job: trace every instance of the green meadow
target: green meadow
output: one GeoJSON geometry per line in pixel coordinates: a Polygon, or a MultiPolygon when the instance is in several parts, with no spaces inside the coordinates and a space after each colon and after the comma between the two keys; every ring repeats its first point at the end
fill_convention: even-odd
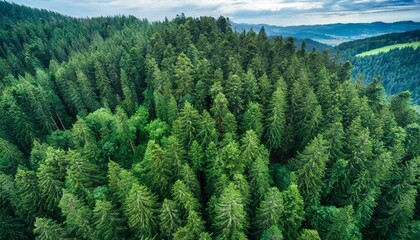
{"type": "Polygon", "coordinates": [[[359,54],[356,55],[356,57],[363,57],[367,56],[376,55],[380,53],[385,53],[397,48],[400,49],[407,47],[411,47],[415,49],[419,47],[420,47],[420,41],[416,41],[418,42],[405,43],[401,44],[396,44],[383,47],[370,50],[370,51],[363,52],[359,54]]]}

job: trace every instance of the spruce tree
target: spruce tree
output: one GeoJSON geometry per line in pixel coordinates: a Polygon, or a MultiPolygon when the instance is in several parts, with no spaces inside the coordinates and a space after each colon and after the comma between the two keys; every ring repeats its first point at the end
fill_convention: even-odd
{"type": "Polygon", "coordinates": [[[136,238],[152,238],[156,236],[157,232],[157,199],[155,195],[145,186],[134,183],[125,201],[125,206],[124,211],[126,216],[128,220],[128,224],[130,229],[134,234],[136,238]]]}
{"type": "Polygon", "coordinates": [[[314,138],[304,150],[303,152],[298,154],[296,158],[292,160],[291,165],[296,169],[297,183],[301,194],[305,202],[306,207],[319,204],[320,196],[322,185],[322,180],[325,174],[326,164],[328,160],[329,156],[328,142],[324,140],[322,135],[318,135],[318,136],[314,138]]]}

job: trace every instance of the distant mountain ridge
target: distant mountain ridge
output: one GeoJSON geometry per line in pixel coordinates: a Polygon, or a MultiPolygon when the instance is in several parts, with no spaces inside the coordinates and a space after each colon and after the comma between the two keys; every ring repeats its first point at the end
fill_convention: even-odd
{"type": "Polygon", "coordinates": [[[403,32],[420,29],[420,22],[408,21],[399,21],[401,22],[387,23],[382,22],[362,23],[342,23],[319,25],[308,25],[288,26],[284,27],[265,24],[250,24],[232,23],[232,27],[238,32],[245,30],[249,31],[251,29],[258,32],[261,27],[264,27],[268,36],[276,36],[281,35],[288,38],[289,36],[301,39],[309,38],[322,43],[332,45],[337,45],[344,42],[356,40],[391,33],[403,32]]]}

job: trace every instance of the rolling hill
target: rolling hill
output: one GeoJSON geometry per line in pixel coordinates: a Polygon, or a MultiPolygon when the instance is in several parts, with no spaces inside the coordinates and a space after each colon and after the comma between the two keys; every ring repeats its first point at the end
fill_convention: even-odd
{"type": "Polygon", "coordinates": [[[363,76],[365,82],[371,82],[375,77],[380,76],[387,93],[391,95],[397,94],[408,89],[412,94],[413,103],[420,104],[420,61],[420,47],[419,49],[420,30],[390,34],[344,43],[337,46],[332,50],[340,55],[342,60],[349,60],[353,65],[352,75],[355,80],[359,76],[363,76]]]}
{"type": "Polygon", "coordinates": [[[264,24],[248,24],[232,23],[232,27],[240,33],[243,29],[248,30],[252,29],[257,32],[263,26],[269,36],[281,35],[286,37],[290,36],[301,39],[309,38],[322,43],[332,45],[337,45],[344,42],[367,38],[384,34],[391,33],[403,32],[420,29],[420,23],[411,21],[401,21],[403,22],[386,23],[382,22],[364,23],[353,23],[343,24],[339,23],[335,24],[317,25],[285,26],[287,27],[276,26],[264,24]]]}

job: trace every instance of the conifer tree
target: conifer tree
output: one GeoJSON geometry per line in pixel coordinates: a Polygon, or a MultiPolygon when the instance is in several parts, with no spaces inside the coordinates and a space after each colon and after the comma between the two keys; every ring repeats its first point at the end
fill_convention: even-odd
{"type": "Polygon", "coordinates": [[[268,189],[268,190],[256,211],[256,217],[255,224],[260,233],[268,229],[272,226],[280,227],[282,218],[281,217],[283,213],[284,209],[284,205],[282,196],[279,190],[275,187],[273,187],[268,189]]]}
{"type": "Polygon", "coordinates": [[[305,202],[306,207],[319,204],[320,197],[320,193],[322,186],[322,180],[325,174],[326,164],[328,160],[329,156],[328,144],[326,140],[324,140],[322,135],[317,135],[304,150],[301,154],[300,152],[297,157],[291,162],[292,166],[296,169],[297,183],[301,194],[305,202]]]}
{"type": "Polygon", "coordinates": [[[157,199],[155,195],[145,186],[134,183],[125,202],[125,206],[124,211],[126,216],[128,220],[128,224],[131,231],[133,231],[136,238],[152,238],[156,236],[157,232],[157,199]]]}
{"type": "Polygon", "coordinates": [[[39,166],[37,173],[38,181],[38,185],[41,191],[41,195],[43,199],[45,205],[48,210],[55,210],[59,202],[62,197],[62,193],[64,186],[64,182],[66,174],[66,168],[68,163],[64,153],[64,151],[52,149],[51,147],[47,149],[47,157],[44,163],[39,166]]]}
{"type": "Polygon", "coordinates": [[[312,89],[307,82],[304,76],[303,76],[293,84],[291,92],[291,101],[290,110],[292,114],[293,121],[294,127],[294,132],[296,137],[297,149],[299,150],[303,149],[310,140],[315,137],[322,119],[322,114],[321,107],[318,102],[317,98],[312,89]]]}
{"type": "Polygon", "coordinates": [[[0,171],[6,174],[13,174],[16,172],[18,164],[24,164],[22,152],[17,149],[18,148],[1,137],[0,140],[0,171]]]}
{"type": "Polygon", "coordinates": [[[270,150],[273,149],[277,149],[281,148],[285,139],[286,117],[285,112],[286,114],[286,106],[287,102],[286,101],[285,90],[281,88],[277,88],[277,90],[273,93],[269,108],[268,119],[267,117],[266,124],[265,137],[267,146],[270,150]]]}
{"type": "MultiPolygon", "coordinates": [[[[150,140],[147,145],[146,152],[145,152],[143,161],[137,164],[134,168],[134,170],[138,175],[142,181],[148,185],[153,191],[158,193],[162,196],[167,196],[173,178],[179,171],[181,164],[176,162],[172,163],[168,160],[172,159],[167,158],[163,149],[154,141],[150,140]],[[174,174],[172,170],[175,166],[176,171],[174,174]]],[[[180,162],[180,159],[176,160],[180,162]]]]}
{"type": "Polygon", "coordinates": [[[111,202],[104,200],[97,200],[95,204],[95,208],[93,209],[93,213],[94,235],[93,239],[100,239],[109,240],[120,239],[121,233],[125,230],[122,224],[122,219],[111,202]]]}
{"type": "Polygon", "coordinates": [[[257,80],[252,70],[250,69],[248,69],[248,70],[244,76],[243,77],[243,87],[244,93],[243,91],[244,100],[244,104],[246,104],[246,105],[252,102],[256,102],[258,99],[258,85],[257,80]]]}
{"type": "Polygon", "coordinates": [[[78,237],[83,238],[90,238],[93,232],[92,219],[92,210],[74,195],[65,191],[64,191],[61,199],[59,203],[59,206],[63,214],[66,218],[65,223],[66,228],[70,232],[75,231],[78,237]]]}
{"type": "Polygon", "coordinates": [[[35,171],[26,170],[19,168],[15,176],[15,182],[17,194],[19,200],[17,204],[18,206],[18,211],[19,215],[23,217],[27,221],[32,224],[35,219],[35,216],[42,210],[43,210],[41,202],[41,193],[37,183],[38,181],[35,171]]]}
{"type": "Polygon", "coordinates": [[[113,161],[109,161],[108,166],[108,174],[109,184],[108,184],[110,191],[114,197],[115,198],[113,198],[115,202],[124,203],[124,202],[128,195],[131,188],[134,183],[138,183],[136,178],[132,173],[125,169],[121,168],[118,164],[113,161]]]}
{"type": "Polygon", "coordinates": [[[298,240],[321,240],[317,231],[312,229],[303,229],[301,232],[300,236],[299,236],[298,240]]]}
{"type": "Polygon", "coordinates": [[[65,233],[65,231],[61,225],[54,220],[47,218],[36,218],[34,226],[35,227],[33,231],[36,236],[35,239],[38,240],[47,240],[64,239],[65,233]]]}
{"type": "Polygon", "coordinates": [[[238,116],[243,110],[243,98],[242,100],[243,90],[242,81],[239,75],[231,73],[230,73],[227,81],[224,87],[224,92],[226,96],[227,100],[229,104],[229,108],[233,114],[237,115],[238,116]]]}
{"type": "Polygon", "coordinates": [[[240,239],[245,238],[245,233],[248,227],[248,222],[247,215],[245,211],[244,205],[241,194],[238,190],[236,190],[234,184],[229,184],[223,191],[216,203],[215,208],[215,216],[212,224],[215,230],[216,237],[222,239],[240,239]]]}
{"type": "Polygon", "coordinates": [[[298,235],[298,231],[304,219],[304,202],[299,192],[297,184],[292,183],[285,191],[281,193],[283,201],[284,209],[281,216],[283,229],[283,233],[286,239],[296,239],[298,235]]]}
{"type": "Polygon", "coordinates": [[[259,139],[261,139],[263,132],[263,115],[262,110],[259,104],[257,103],[250,102],[247,109],[244,114],[242,122],[242,131],[245,132],[248,130],[253,130],[259,139]]]}
{"type": "Polygon", "coordinates": [[[177,86],[175,94],[176,98],[179,100],[185,96],[187,94],[193,93],[192,92],[194,86],[193,71],[193,65],[190,59],[183,52],[178,56],[177,61],[175,67],[175,82],[177,86]]]}
{"type": "Polygon", "coordinates": [[[189,102],[185,102],[184,107],[179,114],[177,119],[173,122],[173,132],[178,138],[186,149],[187,149],[200,131],[200,116],[198,112],[189,102]]]}
{"type": "Polygon", "coordinates": [[[160,232],[164,238],[170,239],[172,236],[177,230],[181,225],[181,218],[179,210],[177,208],[176,204],[173,200],[165,199],[164,200],[160,209],[159,220],[160,232]]]}
{"type": "Polygon", "coordinates": [[[283,240],[284,238],[281,230],[278,226],[274,225],[272,226],[263,232],[262,237],[261,235],[261,240],[283,240]]]}

